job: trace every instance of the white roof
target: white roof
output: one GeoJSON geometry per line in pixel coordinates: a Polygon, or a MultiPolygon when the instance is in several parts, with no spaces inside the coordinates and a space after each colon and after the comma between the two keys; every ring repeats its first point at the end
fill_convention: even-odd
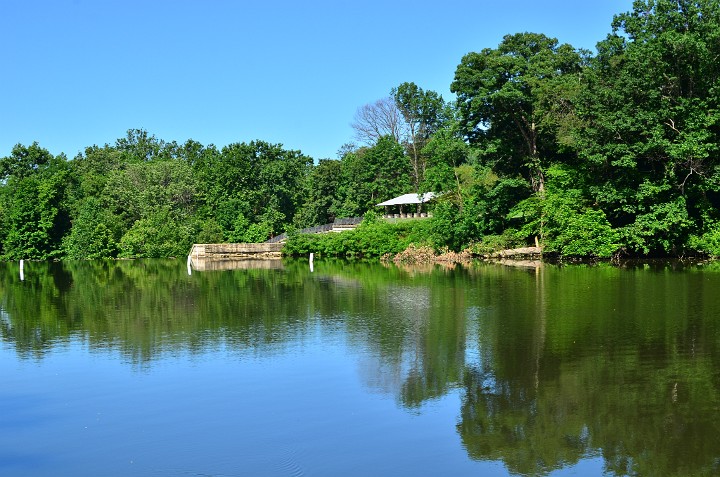
{"type": "Polygon", "coordinates": [[[424,203],[436,197],[436,194],[432,192],[425,193],[414,193],[406,194],[402,195],[381,203],[380,203],[375,206],[387,206],[396,205],[415,204],[424,203]]]}

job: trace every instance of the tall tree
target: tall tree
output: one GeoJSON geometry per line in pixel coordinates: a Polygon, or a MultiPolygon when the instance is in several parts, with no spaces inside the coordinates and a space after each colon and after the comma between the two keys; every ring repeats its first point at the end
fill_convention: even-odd
{"type": "Polygon", "coordinates": [[[716,0],[639,0],[634,2],[632,11],[614,17],[613,31],[598,47],[598,52],[579,111],[584,125],[580,132],[580,153],[592,170],[595,181],[592,191],[594,200],[606,211],[611,223],[621,231],[626,249],[631,252],[648,253],[682,251],[694,230],[705,231],[706,238],[716,242],[720,235],[720,149],[720,91],[717,86],[720,79],[720,3],[716,0]]]}
{"type": "Polygon", "coordinates": [[[401,139],[406,148],[412,169],[412,178],[415,191],[419,192],[420,185],[424,179],[427,166],[427,157],[422,153],[423,148],[433,133],[439,129],[442,124],[445,103],[441,96],[433,91],[425,91],[412,82],[406,82],[391,90],[391,94],[399,111],[401,112],[404,123],[405,136],[401,139]]]}
{"type": "Polygon", "coordinates": [[[298,227],[307,227],[329,223],[335,219],[338,208],[337,200],[342,171],[342,163],[338,160],[323,159],[314,167],[306,179],[303,204],[294,221],[298,227]]]}
{"type": "Polygon", "coordinates": [[[209,212],[223,229],[228,240],[231,234],[236,237],[244,234],[236,228],[262,222],[268,236],[280,233],[291,223],[302,203],[304,185],[313,160],[299,151],[285,149],[280,145],[275,145],[262,141],[253,141],[249,143],[236,143],[226,146],[217,154],[208,154],[199,159],[195,168],[200,177],[209,212]]]}
{"type": "Polygon", "coordinates": [[[0,205],[0,217],[2,221],[0,236],[3,242],[3,254],[6,258],[19,259],[25,258],[36,259],[45,259],[55,257],[60,254],[61,243],[70,226],[66,197],[67,187],[70,180],[70,170],[64,155],[54,156],[34,142],[31,146],[15,145],[10,156],[0,159],[3,183],[0,205]]]}
{"type": "Polygon", "coordinates": [[[583,55],[568,44],[559,45],[557,39],[534,33],[520,33],[512,35],[507,35],[496,49],[487,48],[478,53],[474,52],[464,56],[456,71],[451,91],[458,94],[458,106],[463,130],[472,144],[480,148],[498,171],[513,174],[522,171],[532,183],[535,190],[542,190],[544,186],[543,169],[558,150],[556,136],[557,122],[553,120],[556,110],[548,105],[548,98],[554,98],[553,102],[560,100],[557,96],[558,85],[569,78],[576,82],[583,63],[583,55]]]}
{"type": "MultiPolygon", "coordinates": [[[[37,142],[33,142],[30,146],[26,146],[19,144],[13,147],[10,155],[0,159],[0,179],[4,182],[11,178],[20,179],[31,176],[48,168],[57,163],[60,158],[56,159],[48,150],[41,147],[37,142]]],[[[60,160],[64,161],[64,157],[60,160]]]]}
{"type": "Polygon", "coordinates": [[[345,155],[341,161],[342,177],[339,192],[341,203],[337,213],[340,217],[358,216],[374,208],[377,203],[407,192],[411,187],[409,169],[409,163],[405,158],[403,148],[390,136],[382,136],[373,147],[360,149],[345,155]]]}
{"type": "MultiPolygon", "coordinates": [[[[185,255],[189,249],[194,239],[195,214],[198,202],[197,182],[188,163],[176,159],[132,163],[124,169],[112,171],[109,175],[101,199],[112,219],[108,225],[107,215],[96,216],[85,213],[78,216],[80,224],[85,218],[91,221],[90,226],[101,229],[97,235],[101,244],[106,242],[105,228],[111,229],[113,238],[117,241],[121,255],[125,256],[156,257],[185,255]],[[97,226],[92,222],[98,220],[97,226]]],[[[74,237],[76,243],[83,242],[74,237]]]]}
{"type": "Polygon", "coordinates": [[[150,135],[145,129],[131,129],[127,131],[126,137],[117,139],[115,149],[125,154],[129,162],[140,161],[149,161],[157,158],[166,150],[167,144],[162,139],[157,139],[154,135],[150,135]]]}
{"type": "Polygon", "coordinates": [[[400,142],[405,134],[402,115],[394,99],[395,98],[388,97],[377,100],[373,103],[364,105],[357,110],[353,121],[351,125],[355,132],[356,139],[367,146],[373,146],[382,136],[391,136],[396,142],[400,142]]]}

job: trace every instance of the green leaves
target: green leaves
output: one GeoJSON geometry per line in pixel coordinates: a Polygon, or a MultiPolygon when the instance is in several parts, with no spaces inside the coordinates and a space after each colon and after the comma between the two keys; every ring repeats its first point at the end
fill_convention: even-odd
{"type": "Polygon", "coordinates": [[[545,253],[554,253],[569,257],[594,257],[609,258],[620,249],[620,233],[612,228],[604,212],[593,207],[589,204],[577,171],[567,166],[554,165],[546,171],[547,179],[547,190],[541,194],[535,194],[517,204],[508,214],[508,218],[517,225],[517,235],[526,239],[536,238],[540,241],[545,253]]]}
{"type": "Polygon", "coordinates": [[[310,234],[291,234],[283,249],[284,254],[290,256],[307,256],[310,252],[326,257],[371,258],[379,258],[386,254],[396,254],[407,248],[410,243],[423,244],[430,243],[430,220],[413,220],[397,223],[391,223],[373,218],[373,214],[369,214],[357,229],[340,233],[310,234]]]}
{"type": "Polygon", "coordinates": [[[593,170],[595,179],[591,189],[599,206],[607,212],[611,222],[619,231],[628,250],[643,253],[680,253],[686,245],[691,230],[701,224],[707,201],[706,190],[715,187],[708,184],[718,163],[718,110],[717,81],[720,76],[717,58],[720,53],[720,5],[714,0],[684,1],[635,1],[633,11],[615,16],[613,34],[598,45],[599,53],[588,73],[588,85],[577,106],[584,125],[579,131],[581,157],[587,159],[593,170]]]}
{"type": "Polygon", "coordinates": [[[341,183],[338,187],[339,203],[335,216],[342,217],[362,216],[366,212],[375,208],[376,204],[394,197],[411,191],[412,187],[410,180],[410,165],[405,156],[402,146],[389,136],[382,136],[374,146],[347,153],[341,160],[341,183]]]}
{"type": "Polygon", "coordinates": [[[193,243],[193,230],[191,224],[181,221],[168,208],[161,208],[152,211],[144,217],[134,222],[132,226],[123,236],[118,245],[121,257],[134,258],[152,258],[181,257],[187,255],[193,243]]]}
{"type": "Polygon", "coordinates": [[[569,105],[577,93],[578,77],[583,61],[581,54],[568,45],[559,45],[556,39],[532,32],[505,36],[496,50],[487,48],[478,53],[468,53],[462,60],[456,71],[451,91],[457,93],[461,127],[471,144],[476,144],[485,150],[485,162],[500,173],[522,173],[539,191],[543,186],[542,166],[558,152],[555,133],[567,125],[572,111],[569,105]]]}
{"type": "Polygon", "coordinates": [[[69,163],[63,156],[54,157],[35,143],[28,147],[17,145],[9,157],[0,159],[0,173],[4,174],[0,187],[0,240],[5,258],[50,258],[160,257],[184,255],[196,240],[201,242],[229,240],[262,241],[283,231],[291,222],[304,200],[304,185],[313,160],[297,151],[290,151],[261,141],[230,145],[219,152],[214,146],[204,147],[191,139],[182,145],[157,139],[143,130],[130,130],[125,138],[118,139],[114,146],[90,147],[69,163]]]}
{"type": "MultiPolygon", "coordinates": [[[[18,144],[12,149],[10,156],[1,158],[0,161],[0,180],[7,181],[9,178],[22,179],[43,171],[57,162],[53,156],[45,149],[40,147],[36,141],[28,147],[18,144]]],[[[63,157],[58,157],[59,162],[65,159],[63,157]]]]}
{"type": "Polygon", "coordinates": [[[74,259],[92,259],[117,257],[118,247],[115,237],[118,233],[113,230],[113,217],[104,210],[99,199],[95,197],[89,197],[80,204],[73,220],[71,232],[63,240],[63,249],[67,258],[74,259]]]}
{"type": "Polygon", "coordinates": [[[228,241],[235,230],[235,216],[241,212],[251,224],[262,223],[267,233],[263,240],[280,233],[290,224],[302,204],[304,188],[313,161],[299,151],[284,150],[281,145],[274,145],[261,141],[254,141],[249,143],[235,143],[225,147],[217,154],[210,155],[195,165],[195,170],[200,178],[210,215],[223,227],[228,241]]]}
{"type": "Polygon", "coordinates": [[[425,91],[414,83],[406,82],[391,90],[391,94],[397,106],[403,117],[407,131],[407,135],[403,141],[409,159],[410,159],[414,191],[421,192],[420,185],[426,177],[427,161],[423,148],[432,135],[442,126],[445,103],[441,96],[433,91],[425,91]]]}
{"type": "Polygon", "coordinates": [[[35,143],[29,149],[19,145],[13,149],[13,155],[2,160],[9,172],[2,191],[2,206],[3,257],[13,259],[46,259],[59,256],[61,240],[70,227],[66,199],[66,195],[70,174],[64,156],[54,157],[35,143]]]}
{"type": "Polygon", "coordinates": [[[330,223],[335,219],[339,205],[339,189],[341,182],[342,164],[339,160],[322,159],[311,170],[303,185],[303,202],[298,212],[293,219],[294,225],[300,228],[310,227],[330,223]]]}

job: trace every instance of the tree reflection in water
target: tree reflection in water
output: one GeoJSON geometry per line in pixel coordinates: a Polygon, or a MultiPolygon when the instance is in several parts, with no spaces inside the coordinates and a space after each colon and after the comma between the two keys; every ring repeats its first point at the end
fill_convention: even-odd
{"type": "Polygon", "coordinates": [[[461,389],[462,402],[456,429],[471,459],[503,461],[511,472],[529,475],[544,474],[573,464],[589,456],[602,456],[607,473],[618,475],[711,475],[720,472],[720,416],[719,371],[720,272],[712,267],[648,265],[621,268],[605,265],[560,267],[548,265],[523,269],[486,264],[420,270],[351,262],[317,262],[311,275],[306,262],[285,262],[282,270],[276,267],[188,273],[182,261],[144,261],[25,263],[25,281],[20,281],[18,263],[1,264],[0,335],[23,358],[41,359],[51,349],[79,340],[92,349],[118,353],[135,366],[151,366],[166,353],[198,353],[220,346],[257,355],[282,353],[317,327],[341,334],[360,364],[360,377],[372,392],[390,393],[402,407],[415,410],[455,389],[461,389]]]}

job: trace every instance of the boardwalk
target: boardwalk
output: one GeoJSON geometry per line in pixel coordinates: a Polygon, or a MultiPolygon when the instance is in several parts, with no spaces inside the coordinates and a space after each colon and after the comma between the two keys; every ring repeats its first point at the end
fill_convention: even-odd
{"type": "MultiPolygon", "coordinates": [[[[322,225],[298,230],[297,233],[302,234],[312,234],[334,232],[340,232],[354,229],[362,222],[363,218],[361,217],[353,217],[351,218],[347,218],[337,219],[332,223],[322,225]]],[[[270,239],[265,243],[277,243],[284,242],[287,238],[287,233],[283,233],[270,239]]]]}
{"type": "MultiPolygon", "coordinates": [[[[200,264],[206,261],[218,260],[269,259],[281,258],[284,242],[287,238],[287,234],[283,233],[263,243],[231,243],[209,244],[194,244],[188,257],[198,269],[208,267],[200,264]]],[[[362,217],[337,219],[332,223],[314,227],[298,230],[297,233],[304,234],[311,234],[348,231],[353,229],[363,221],[362,217]]]]}

